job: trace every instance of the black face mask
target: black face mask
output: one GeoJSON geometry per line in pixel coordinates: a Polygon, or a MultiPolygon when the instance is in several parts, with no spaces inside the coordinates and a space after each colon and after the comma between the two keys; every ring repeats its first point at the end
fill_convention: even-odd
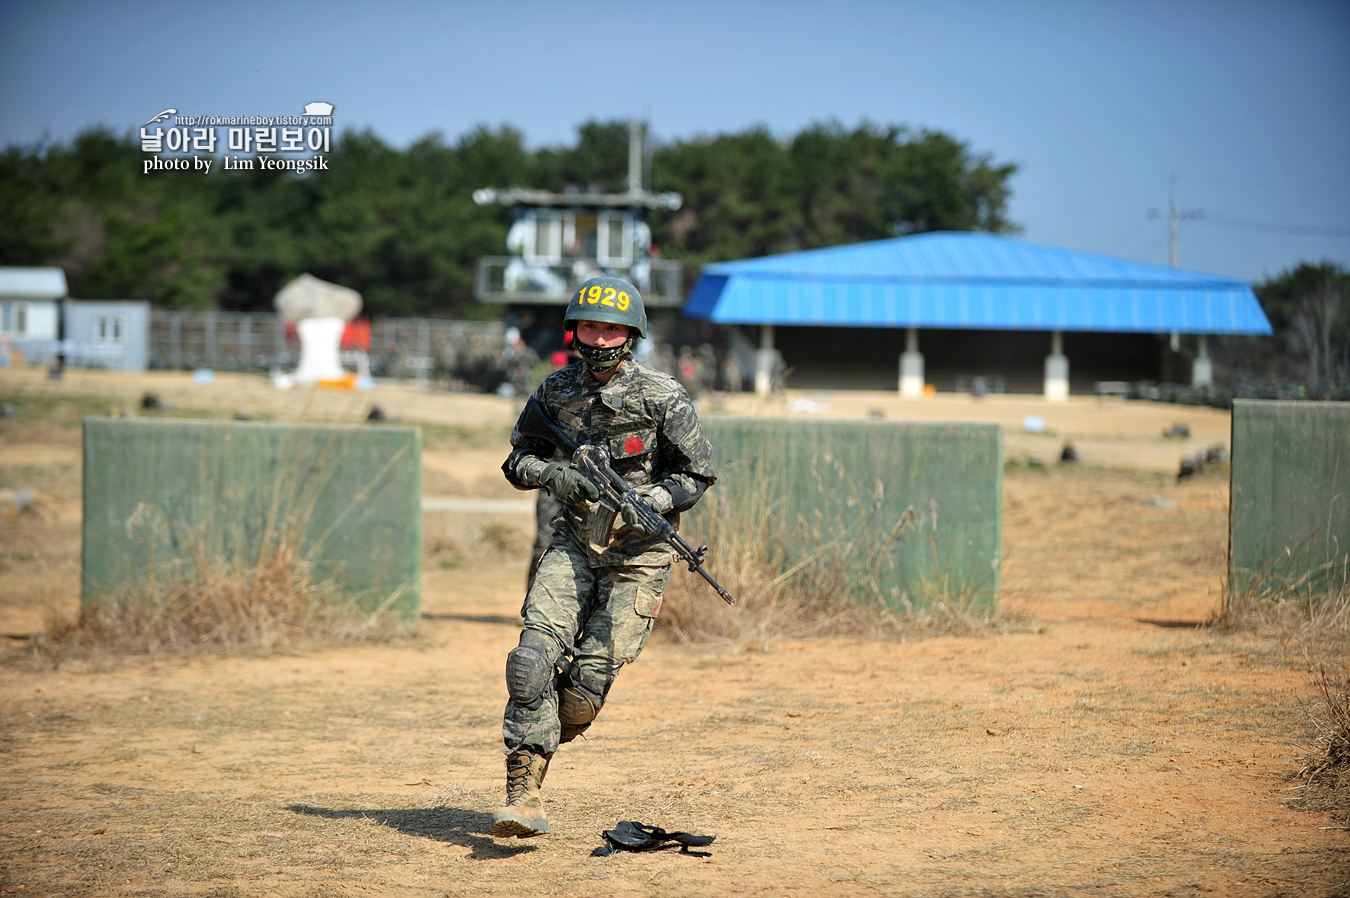
{"type": "Polygon", "coordinates": [[[578,338],[574,338],[573,344],[590,370],[601,373],[614,369],[626,357],[630,355],[634,340],[632,334],[623,344],[615,347],[603,348],[589,345],[584,343],[578,338]]]}

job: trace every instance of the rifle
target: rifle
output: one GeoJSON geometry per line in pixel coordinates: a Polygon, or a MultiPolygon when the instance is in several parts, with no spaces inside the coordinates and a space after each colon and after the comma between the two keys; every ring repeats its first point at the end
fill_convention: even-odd
{"type": "MultiPolygon", "coordinates": [[[[616,512],[626,494],[633,492],[633,487],[611,468],[606,447],[578,443],[567,436],[549,416],[534,396],[530,396],[516,428],[524,436],[544,440],[570,456],[573,467],[584,475],[600,491],[602,504],[616,512]]],[[[699,574],[727,604],[735,604],[735,600],[702,566],[709,547],[705,544],[695,549],[682,538],[671,524],[653,510],[638,495],[631,499],[647,512],[646,518],[662,538],[689,566],[690,572],[699,574]]],[[[611,512],[604,527],[606,540],[614,516],[611,512]]],[[[597,542],[593,531],[592,541],[597,542]]]]}

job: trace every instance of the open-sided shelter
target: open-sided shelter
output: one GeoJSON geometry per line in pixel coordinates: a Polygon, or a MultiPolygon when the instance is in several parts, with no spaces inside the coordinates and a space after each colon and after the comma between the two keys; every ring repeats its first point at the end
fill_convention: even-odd
{"type": "Polygon", "coordinates": [[[1198,335],[1189,378],[1205,384],[1212,378],[1205,337],[1212,334],[1271,334],[1271,327],[1249,285],[1239,279],[1051,247],[989,233],[939,232],[707,265],[682,311],[688,316],[721,324],[759,328],[755,388],[765,392],[779,357],[792,371],[795,386],[895,388],[899,357],[899,388],[905,395],[920,396],[926,383],[958,389],[980,377],[995,390],[1045,391],[1047,398],[1063,398],[1071,390],[1087,392],[1099,381],[1179,380],[1188,362],[1178,355],[1180,335],[1198,335]]]}

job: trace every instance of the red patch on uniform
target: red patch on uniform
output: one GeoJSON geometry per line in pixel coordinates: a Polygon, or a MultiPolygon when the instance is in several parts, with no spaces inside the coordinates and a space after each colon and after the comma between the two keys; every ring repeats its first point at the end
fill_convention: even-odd
{"type": "Polygon", "coordinates": [[[644,443],[638,436],[629,436],[624,443],[624,449],[626,453],[631,455],[640,453],[644,448],[644,443]]]}

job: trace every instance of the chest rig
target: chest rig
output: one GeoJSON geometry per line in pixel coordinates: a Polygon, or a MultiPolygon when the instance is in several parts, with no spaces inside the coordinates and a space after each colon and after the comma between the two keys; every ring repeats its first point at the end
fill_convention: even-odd
{"type": "MultiPolygon", "coordinates": [[[[593,394],[559,402],[556,412],[558,424],[597,457],[602,457],[630,485],[637,487],[655,482],[659,478],[658,424],[633,390],[601,390],[593,394]]],[[[618,509],[617,500],[606,491],[602,491],[601,498],[588,504],[585,515],[584,528],[589,549],[600,554],[633,534],[621,526],[615,530],[618,509]]]]}

